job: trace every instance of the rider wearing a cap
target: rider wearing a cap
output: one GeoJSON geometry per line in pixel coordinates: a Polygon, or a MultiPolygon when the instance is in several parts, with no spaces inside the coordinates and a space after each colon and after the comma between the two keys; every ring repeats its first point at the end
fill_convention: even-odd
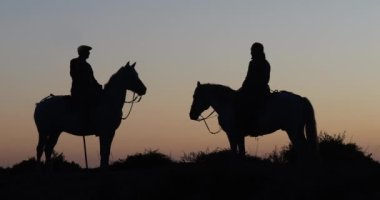
{"type": "Polygon", "coordinates": [[[70,61],[70,73],[72,80],[71,95],[74,101],[74,105],[80,108],[80,110],[84,112],[85,115],[89,117],[91,109],[95,106],[99,96],[102,90],[102,86],[98,83],[94,76],[92,68],[90,64],[86,61],[89,57],[91,48],[90,46],[82,45],[77,48],[77,50],[79,57],[75,58],[70,61]]]}

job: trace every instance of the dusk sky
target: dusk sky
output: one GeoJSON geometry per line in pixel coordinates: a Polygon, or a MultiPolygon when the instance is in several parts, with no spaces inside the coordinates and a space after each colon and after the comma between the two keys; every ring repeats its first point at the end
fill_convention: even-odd
{"type": "MultiPolygon", "coordinates": [[[[227,148],[229,143],[224,132],[214,135],[209,134],[203,123],[190,120],[189,113],[196,82],[225,84],[236,90],[240,87],[245,77],[250,59],[250,47],[255,42],[261,42],[271,67],[270,87],[274,90],[287,90],[308,98],[314,106],[318,131],[332,134],[345,133],[347,142],[355,142],[376,159],[380,161],[380,60],[380,1],[372,0],[266,1],[240,0],[162,0],[110,1],[92,0],[38,0],[29,1],[0,0],[0,166],[7,167],[34,156],[38,135],[33,119],[34,105],[49,94],[64,95],[70,93],[71,81],[69,70],[69,61],[77,55],[76,48],[83,44],[93,47],[88,61],[92,66],[98,83],[105,84],[111,75],[128,61],[137,62],[136,70],[147,87],[147,94],[134,107],[130,116],[117,130],[111,150],[110,162],[147,150],[157,150],[177,160],[186,153],[227,148]]],[[[277,132],[256,138],[246,137],[246,145],[249,154],[263,156],[290,143],[284,131],[277,132]]],[[[84,164],[82,138],[62,132],[55,150],[64,153],[67,159],[84,164]]],[[[99,166],[99,139],[90,135],[87,139],[90,166],[99,166]]],[[[212,130],[219,129],[214,117],[210,121],[212,130]]],[[[128,112],[128,104],[123,111],[128,112]]]]}

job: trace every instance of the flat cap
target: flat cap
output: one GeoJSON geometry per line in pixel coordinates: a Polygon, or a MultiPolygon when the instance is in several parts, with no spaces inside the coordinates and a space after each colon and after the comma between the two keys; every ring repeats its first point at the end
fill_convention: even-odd
{"type": "Polygon", "coordinates": [[[81,52],[89,51],[93,48],[91,47],[86,45],[82,45],[77,48],[78,53],[81,52]]]}

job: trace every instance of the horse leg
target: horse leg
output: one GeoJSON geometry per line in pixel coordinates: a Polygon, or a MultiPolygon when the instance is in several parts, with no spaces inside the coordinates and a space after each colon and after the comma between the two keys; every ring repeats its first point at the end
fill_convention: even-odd
{"type": "Polygon", "coordinates": [[[107,168],[109,163],[109,158],[112,141],[114,136],[114,131],[113,133],[103,134],[101,134],[99,138],[100,146],[100,152],[101,160],[100,167],[103,168],[107,168]]]}
{"type": "Polygon", "coordinates": [[[231,132],[227,133],[227,135],[230,146],[231,151],[235,154],[239,153],[238,152],[238,147],[236,139],[236,135],[235,137],[231,132]]]}
{"type": "Polygon", "coordinates": [[[299,161],[303,161],[306,159],[307,149],[307,142],[305,136],[304,137],[303,127],[301,128],[296,129],[288,131],[287,131],[289,139],[290,139],[296,154],[296,160],[299,161]]]}
{"type": "Polygon", "coordinates": [[[50,163],[52,153],[54,148],[57,143],[59,137],[61,133],[61,132],[56,131],[58,132],[53,132],[49,137],[47,140],[45,147],[45,154],[47,164],[49,161],[50,163]]]}
{"type": "Polygon", "coordinates": [[[44,147],[46,143],[47,139],[47,137],[46,133],[39,130],[38,129],[39,135],[38,144],[36,148],[37,153],[36,157],[37,155],[37,162],[41,162],[41,158],[43,153],[44,147]]]}
{"type": "Polygon", "coordinates": [[[245,137],[243,136],[239,136],[238,138],[237,136],[237,140],[238,152],[239,156],[245,156],[246,153],[245,148],[245,137]]]}
{"type": "Polygon", "coordinates": [[[227,134],[231,150],[235,155],[244,156],[246,152],[245,151],[245,147],[244,136],[239,135],[235,134],[237,133],[232,131],[227,134]]]}

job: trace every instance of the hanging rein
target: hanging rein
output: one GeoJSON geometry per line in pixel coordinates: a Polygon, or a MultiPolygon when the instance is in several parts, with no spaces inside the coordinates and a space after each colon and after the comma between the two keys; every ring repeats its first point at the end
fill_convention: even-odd
{"type": "Polygon", "coordinates": [[[222,130],[220,126],[219,125],[219,130],[215,131],[215,132],[210,129],[208,124],[206,120],[210,118],[214,117],[216,116],[210,116],[215,113],[215,110],[213,111],[208,115],[205,117],[204,117],[201,115],[200,114],[201,118],[196,120],[197,121],[203,121],[207,129],[208,129],[209,133],[213,134],[217,134],[218,133],[222,130]]]}
{"type": "Polygon", "coordinates": [[[136,94],[137,93],[133,92],[133,96],[131,101],[126,101],[123,103],[129,103],[131,104],[128,112],[126,116],[121,118],[123,119],[121,120],[124,120],[128,118],[132,110],[134,103],[137,103],[141,101],[142,96],[136,96],[136,94]]]}

